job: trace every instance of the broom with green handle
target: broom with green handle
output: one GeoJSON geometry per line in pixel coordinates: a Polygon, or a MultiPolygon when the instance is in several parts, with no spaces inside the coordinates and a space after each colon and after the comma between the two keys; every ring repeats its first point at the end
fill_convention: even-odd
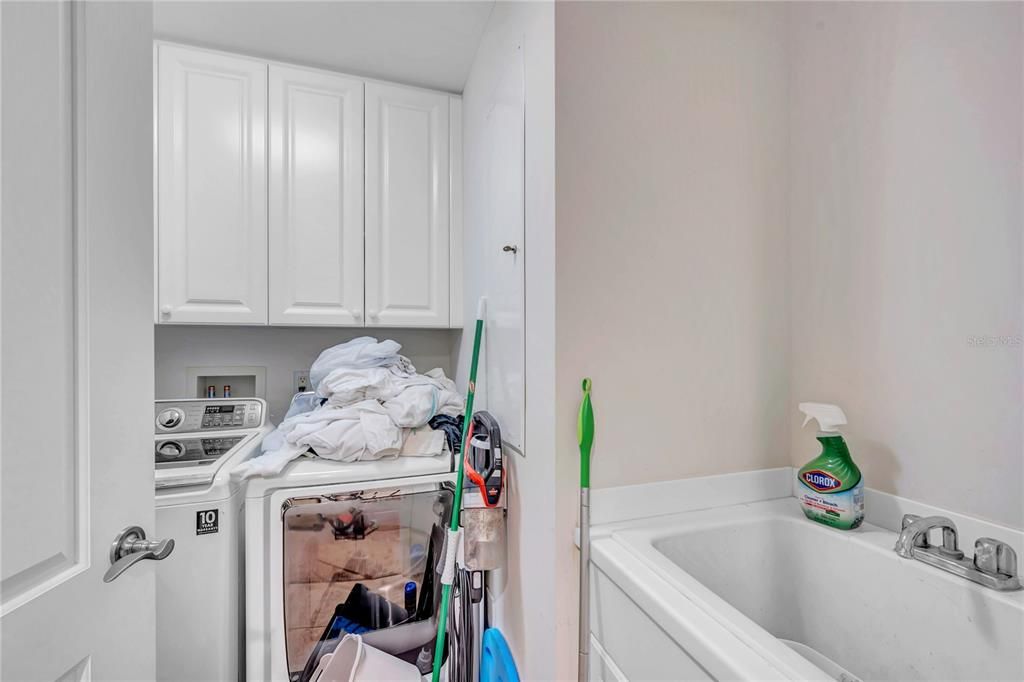
{"type": "Polygon", "coordinates": [[[583,398],[579,409],[577,431],[580,454],[580,500],[579,521],[580,525],[579,604],[579,643],[578,682],[588,681],[589,651],[589,596],[590,518],[590,461],[595,429],[594,415],[590,397],[592,382],[590,378],[584,378],[582,384],[583,398]]]}
{"type": "Polygon", "coordinates": [[[458,470],[450,526],[446,548],[445,568],[442,574],[442,597],[437,624],[438,628],[433,661],[432,682],[440,682],[440,672],[445,644],[446,631],[454,571],[454,559],[457,549],[464,476],[465,451],[469,447],[468,436],[472,420],[479,354],[484,322],[485,306],[485,298],[481,298],[479,302],[474,338],[469,380],[466,399],[464,422],[462,429],[462,452],[458,458],[458,470]]]}

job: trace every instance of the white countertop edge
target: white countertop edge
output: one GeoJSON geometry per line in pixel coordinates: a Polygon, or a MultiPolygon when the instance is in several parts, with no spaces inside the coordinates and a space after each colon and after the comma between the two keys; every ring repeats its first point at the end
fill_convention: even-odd
{"type": "Polygon", "coordinates": [[[793,467],[781,467],[625,486],[591,489],[591,525],[599,525],[718,507],[792,496],[793,467]]]}
{"type": "MultiPolygon", "coordinates": [[[[773,468],[624,486],[591,489],[591,527],[607,527],[641,519],[757,502],[794,496],[796,482],[794,467],[773,468]]],[[[1024,558],[1024,529],[1019,529],[926,504],[867,487],[865,493],[865,522],[899,533],[902,516],[908,513],[924,516],[936,515],[949,517],[958,527],[961,548],[972,555],[974,541],[980,537],[992,537],[1010,544],[1019,556],[1024,558]]]]}

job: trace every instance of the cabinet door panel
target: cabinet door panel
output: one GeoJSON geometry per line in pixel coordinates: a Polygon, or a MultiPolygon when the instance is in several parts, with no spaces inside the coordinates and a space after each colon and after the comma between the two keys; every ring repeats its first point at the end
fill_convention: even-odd
{"type": "Polygon", "coordinates": [[[266,129],[266,65],[257,61],[163,44],[158,49],[158,163],[158,321],[173,323],[267,323],[266,129]]]}
{"type": "Polygon", "coordinates": [[[366,297],[368,326],[449,326],[449,100],[446,95],[381,84],[366,84],[366,297]]]}
{"type": "Polygon", "coordinates": [[[270,322],[275,324],[362,325],[363,284],[363,81],[310,70],[270,65],[270,322]]]}

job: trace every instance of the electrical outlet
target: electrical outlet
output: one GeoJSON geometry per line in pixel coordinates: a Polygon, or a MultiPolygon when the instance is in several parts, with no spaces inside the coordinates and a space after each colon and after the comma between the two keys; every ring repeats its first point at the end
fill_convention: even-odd
{"type": "Polygon", "coordinates": [[[309,374],[307,370],[298,370],[293,372],[294,385],[293,385],[295,393],[307,392],[311,389],[309,381],[309,374]]]}

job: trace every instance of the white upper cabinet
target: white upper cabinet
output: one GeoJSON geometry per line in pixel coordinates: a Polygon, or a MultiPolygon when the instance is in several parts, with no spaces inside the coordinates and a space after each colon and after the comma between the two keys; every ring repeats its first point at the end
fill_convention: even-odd
{"type": "Polygon", "coordinates": [[[449,96],[416,89],[372,83],[366,84],[366,228],[366,326],[445,327],[449,326],[449,230],[449,96]]]}
{"type": "Polygon", "coordinates": [[[271,324],[362,326],[364,269],[363,234],[363,81],[319,71],[270,64],[269,71],[270,170],[269,183],[269,320],[271,324]]]}
{"type": "Polygon", "coordinates": [[[267,320],[267,193],[266,152],[267,66],[265,62],[168,45],[159,45],[157,77],[157,320],[166,323],[222,323],[265,324],[267,320]]]}
{"type": "Polygon", "coordinates": [[[423,327],[461,326],[461,100],[444,93],[374,82],[321,70],[287,65],[179,45],[157,43],[156,317],[157,323],[423,327]]]}

